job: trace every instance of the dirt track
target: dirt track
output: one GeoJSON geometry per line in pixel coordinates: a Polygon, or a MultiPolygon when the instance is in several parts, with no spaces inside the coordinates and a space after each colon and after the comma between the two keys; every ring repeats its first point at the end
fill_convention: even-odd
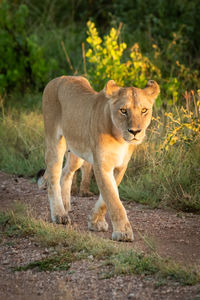
{"type": "MultiPolygon", "coordinates": [[[[25,272],[12,272],[9,267],[23,265],[29,262],[46,256],[50,250],[41,247],[30,239],[26,238],[6,238],[1,241],[0,248],[0,299],[119,299],[200,299],[200,285],[192,287],[187,286],[183,287],[176,283],[172,283],[168,282],[164,285],[156,286],[155,279],[151,278],[148,280],[140,276],[120,276],[113,278],[105,279],[101,279],[106,267],[102,267],[101,262],[95,261],[92,257],[85,261],[81,261],[73,263],[69,271],[55,272],[38,272],[34,270],[30,270],[25,272]]],[[[178,213],[173,211],[165,211],[158,209],[152,210],[140,205],[129,203],[124,203],[135,234],[135,239],[134,243],[128,245],[146,252],[151,252],[153,248],[160,256],[166,257],[171,257],[176,261],[181,263],[195,266],[200,263],[200,216],[189,214],[178,213]]],[[[39,191],[36,185],[25,179],[3,173],[0,173],[0,198],[1,210],[5,210],[11,206],[14,200],[18,200],[29,205],[32,209],[36,217],[49,221],[49,208],[46,191],[39,191]]],[[[76,197],[72,197],[72,207],[71,218],[73,223],[82,230],[87,230],[87,217],[95,202],[97,197],[86,198],[76,197]]],[[[111,238],[111,224],[109,223],[109,232],[105,233],[94,233],[100,236],[107,238],[111,238]]]]}

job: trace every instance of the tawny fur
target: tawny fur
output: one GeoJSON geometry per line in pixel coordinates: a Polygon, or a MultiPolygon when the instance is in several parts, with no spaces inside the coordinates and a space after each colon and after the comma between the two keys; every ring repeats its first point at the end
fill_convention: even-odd
{"type": "Polygon", "coordinates": [[[154,81],[149,81],[145,89],[130,87],[124,88],[118,87],[114,81],[110,80],[102,91],[98,93],[94,91],[87,80],[83,77],[67,76],[62,76],[51,81],[46,87],[43,94],[43,111],[45,130],[45,138],[46,146],[45,157],[47,168],[45,174],[48,178],[48,194],[53,222],[61,223],[65,223],[69,222],[70,196],[72,181],[75,171],[83,165],[84,161],[86,161],[93,165],[94,172],[98,187],[100,192],[100,196],[89,219],[88,226],[90,230],[104,231],[108,229],[108,225],[105,220],[106,209],[111,219],[113,228],[112,239],[124,241],[133,241],[133,233],[125,210],[119,198],[118,187],[122,179],[135,146],[144,140],[146,130],[150,123],[152,115],[152,109],[153,103],[159,92],[159,85],[154,81]],[[70,150],[66,158],[66,164],[62,170],[63,159],[67,149],[70,150]]]}

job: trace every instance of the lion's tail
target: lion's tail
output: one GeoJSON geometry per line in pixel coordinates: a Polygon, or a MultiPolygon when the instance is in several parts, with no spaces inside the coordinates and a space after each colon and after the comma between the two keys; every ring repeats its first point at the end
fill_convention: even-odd
{"type": "Polygon", "coordinates": [[[44,189],[46,187],[47,181],[47,172],[43,169],[42,169],[37,173],[36,180],[37,184],[39,189],[44,189]]]}

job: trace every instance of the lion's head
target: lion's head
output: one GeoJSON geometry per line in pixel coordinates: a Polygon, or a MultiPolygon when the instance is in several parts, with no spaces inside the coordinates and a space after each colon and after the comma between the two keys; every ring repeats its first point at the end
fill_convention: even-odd
{"type": "Polygon", "coordinates": [[[152,115],[152,109],[154,101],[158,95],[160,91],[158,84],[154,80],[149,80],[146,87],[143,89],[132,87],[125,88],[117,86],[113,80],[109,80],[104,89],[104,94],[109,100],[109,104],[111,113],[111,117],[113,124],[125,141],[133,144],[137,144],[141,143],[145,136],[145,132],[151,121],[152,115]]]}

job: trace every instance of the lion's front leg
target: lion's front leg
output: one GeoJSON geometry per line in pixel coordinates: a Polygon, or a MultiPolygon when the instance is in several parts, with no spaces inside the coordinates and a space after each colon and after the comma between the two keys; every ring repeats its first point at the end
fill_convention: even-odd
{"type": "MultiPolygon", "coordinates": [[[[94,171],[98,186],[104,201],[107,208],[112,222],[113,228],[112,239],[119,241],[133,241],[133,234],[132,229],[127,216],[125,209],[120,200],[118,190],[117,184],[112,170],[108,171],[104,170],[100,167],[94,165],[94,171]]],[[[91,219],[93,220],[96,218],[95,209],[91,219]]]]}

